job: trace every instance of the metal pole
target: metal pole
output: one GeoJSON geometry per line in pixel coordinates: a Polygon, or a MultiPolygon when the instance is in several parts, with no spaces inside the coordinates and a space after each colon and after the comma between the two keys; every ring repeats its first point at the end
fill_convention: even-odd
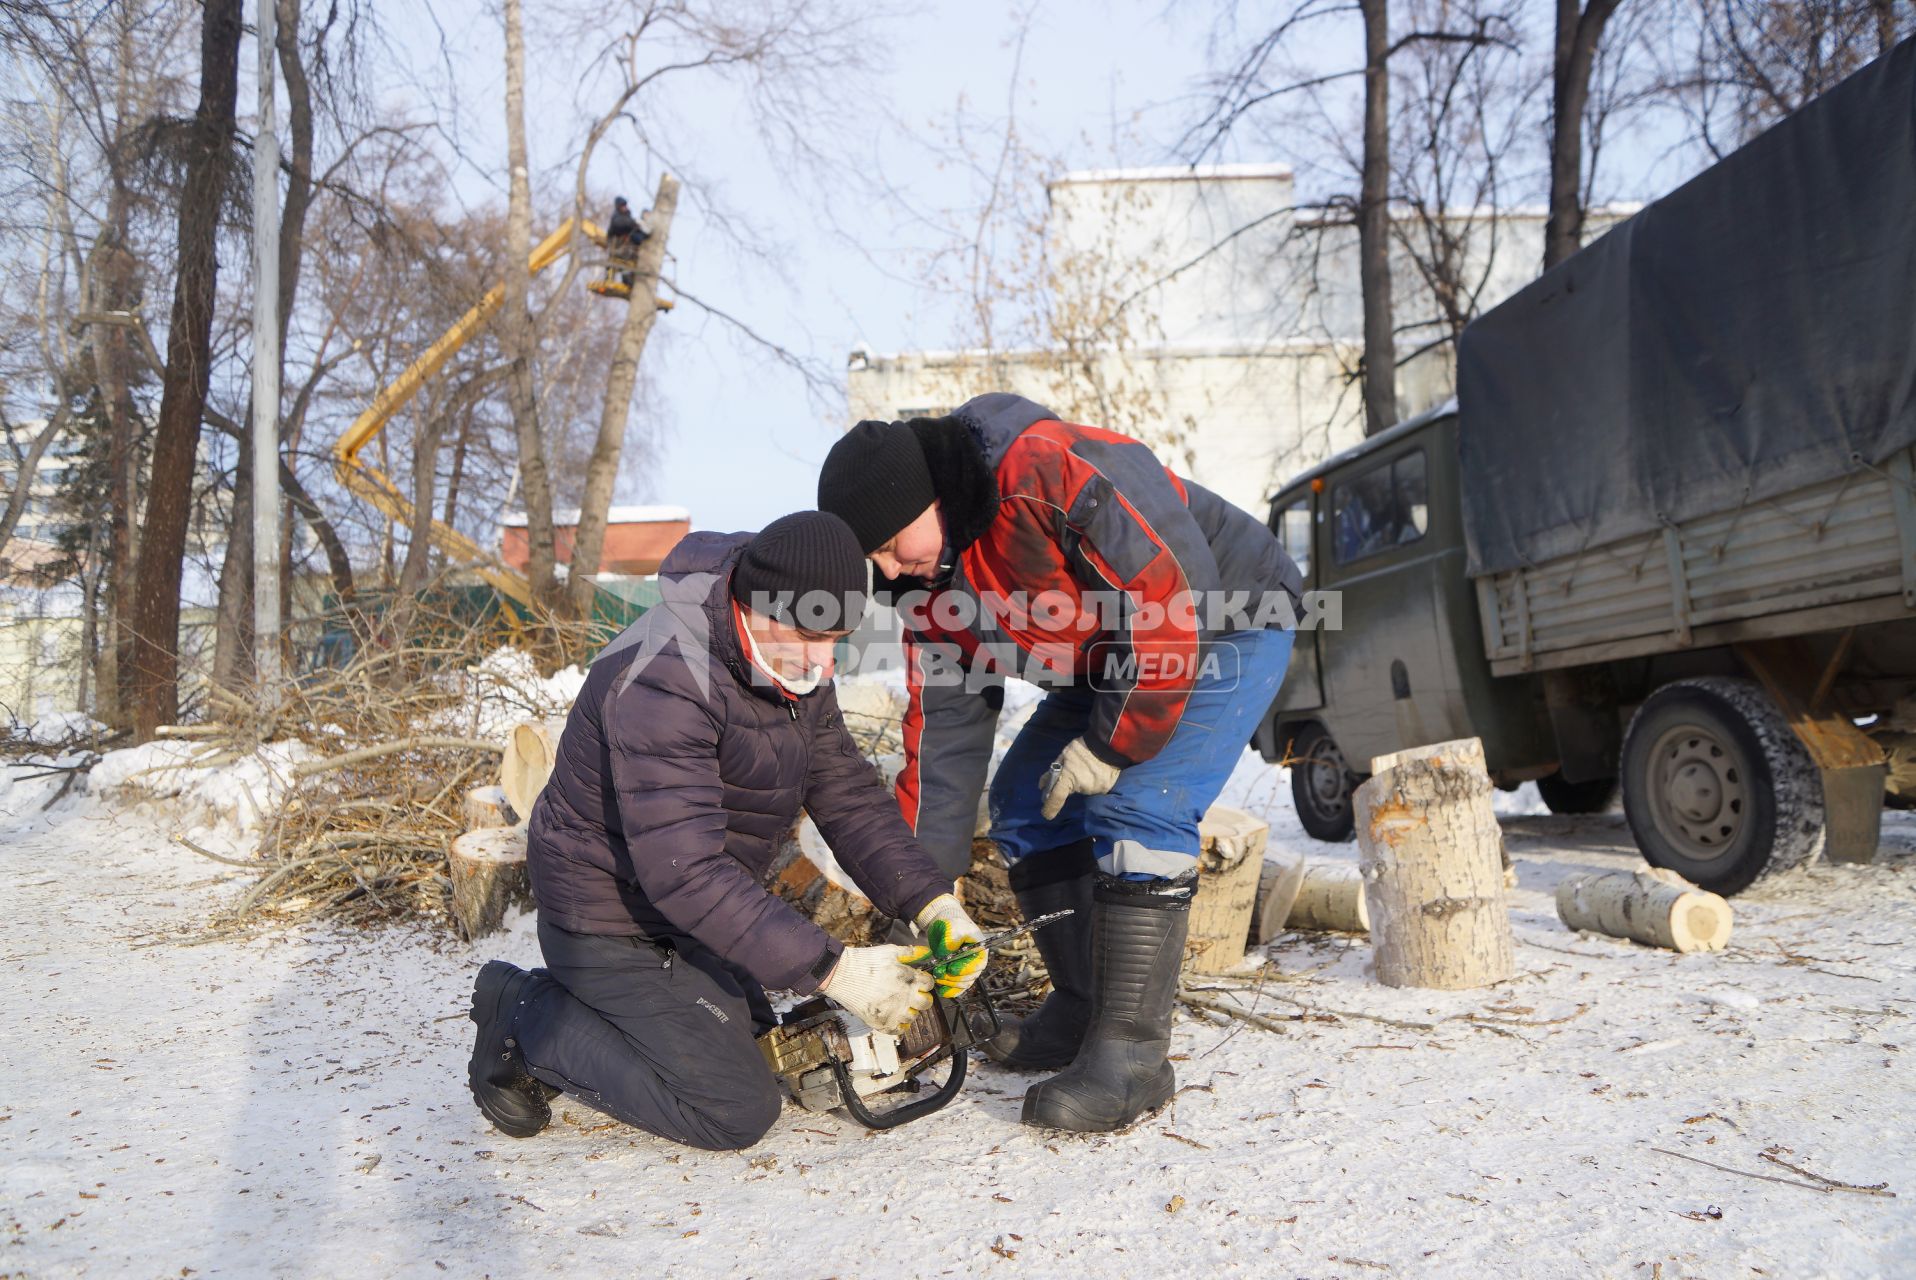
{"type": "Polygon", "coordinates": [[[254,632],[255,668],[263,711],[270,716],[278,704],[281,677],[280,642],[280,555],[279,414],[280,390],[278,297],[279,293],[279,216],[277,116],[275,98],[276,0],[257,0],[258,92],[258,126],[254,155],[253,221],[256,289],[253,312],[253,462],[254,632]]]}

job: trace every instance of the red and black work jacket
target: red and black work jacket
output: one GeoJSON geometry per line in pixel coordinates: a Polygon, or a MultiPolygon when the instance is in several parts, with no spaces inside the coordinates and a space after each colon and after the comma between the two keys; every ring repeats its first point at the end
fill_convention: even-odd
{"type": "Polygon", "coordinates": [[[1004,677],[1090,686],[1093,704],[1085,743],[1099,757],[1121,768],[1153,758],[1174,734],[1202,664],[1203,647],[1220,618],[1263,618],[1263,625],[1289,625],[1299,603],[1302,578],[1277,539],[1258,519],[1169,470],[1138,440],[1099,428],[1064,423],[1031,400],[998,392],[973,399],[953,413],[951,429],[970,433],[996,480],[998,507],[981,533],[958,551],[937,584],[895,597],[905,628],[909,705],[904,725],[905,765],[896,786],[901,810],[926,849],[949,871],[967,866],[977,804],[990,760],[1004,677]],[[1265,607],[1281,593],[1283,609],[1265,607]]]}

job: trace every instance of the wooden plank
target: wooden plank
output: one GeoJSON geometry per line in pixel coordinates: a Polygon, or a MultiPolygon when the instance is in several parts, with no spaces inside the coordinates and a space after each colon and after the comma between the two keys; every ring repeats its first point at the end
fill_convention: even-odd
{"type": "Polygon", "coordinates": [[[1817,691],[1826,691],[1834,679],[1834,669],[1846,655],[1848,646],[1840,646],[1829,664],[1818,664],[1805,641],[1797,637],[1737,645],[1735,650],[1777,704],[1821,773],[1825,815],[1825,857],[1832,862],[1872,863],[1879,848],[1887,764],[1881,747],[1840,711],[1820,707],[1817,691]]]}
{"type": "MultiPolygon", "coordinates": [[[[1693,648],[1704,648],[1755,640],[1806,634],[1889,621],[1916,620],[1916,615],[1897,594],[1700,626],[1693,631],[1693,648]]],[[[1668,632],[1595,643],[1536,654],[1528,667],[1513,659],[1494,660],[1490,666],[1494,675],[1503,676],[1631,658],[1669,652],[1675,648],[1668,632]]]]}
{"type": "Polygon", "coordinates": [[[1916,608],[1916,486],[1916,478],[1912,474],[1911,451],[1906,449],[1895,454],[1889,461],[1887,467],[1891,499],[1900,550],[1904,603],[1916,608]]]}

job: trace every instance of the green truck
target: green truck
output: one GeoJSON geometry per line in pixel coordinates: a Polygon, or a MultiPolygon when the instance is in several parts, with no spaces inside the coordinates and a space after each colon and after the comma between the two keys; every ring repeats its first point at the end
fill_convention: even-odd
{"type": "Polygon", "coordinates": [[[1722,894],[1819,857],[1867,861],[1876,854],[1883,808],[1916,784],[1916,239],[1916,42],[1908,41],[1476,320],[1458,344],[1458,400],[1380,434],[1290,481],[1273,499],[1270,522],[1340,625],[1300,633],[1285,686],[1254,743],[1268,760],[1289,761],[1296,811],[1316,838],[1351,838],[1351,795],[1374,757],[1414,745],[1477,736],[1499,786],[1532,780],[1555,813],[1597,813],[1618,797],[1644,858],[1722,894]]]}

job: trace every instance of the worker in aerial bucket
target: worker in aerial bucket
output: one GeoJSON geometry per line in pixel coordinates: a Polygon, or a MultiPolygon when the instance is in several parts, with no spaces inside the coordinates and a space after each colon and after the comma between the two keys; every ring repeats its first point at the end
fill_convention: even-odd
{"type": "MultiPolygon", "coordinates": [[[[550,1123],[550,1100],[561,1092],[648,1132],[707,1150],[750,1147],[773,1125],[782,1094],[753,1037],[775,1023],[765,988],[822,993],[877,1030],[897,1032],[931,1004],[933,976],[908,964],[927,955],[926,946],[843,946],[762,886],[779,841],[805,809],[850,877],[882,912],[916,924],[934,957],[982,939],[945,874],[917,843],[877,773],[850,738],[832,686],[833,645],[858,623],[868,577],[857,539],[838,517],[814,511],[785,516],[754,535],[697,532],[680,541],[661,566],[662,599],[595,658],[560,739],[554,772],[530,813],[527,857],[545,966],[528,972],[495,960],[478,973],[470,1016],[477,1025],[468,1083],[480,1110],[506,1135],[529,1138],[550,1123]]],[[[970,987],[986,961],[982,949],[938,968],[937,991],[954,998],[970,987]]]]}
{"type": "Polygon", "coordinates": [[[634,217],[625,196],[617,196],[614,202],[614,211],[606,229],[606,246],[611,269],[619,271],[621,281],[629,290],[635,282],[635,273],[630,268],[635,264],[640,245],[650,236],[643,224],[643,219],[634,217]]]}
{"type": "Polygon", "coordinates": [[[843,517],[891,590],[905,626],[908,700],[897,800],[919,838],[950,877],[966,867],[1007,674],[1050,689],[1000,761],[990,785],[990,827],[1026,919],[1069,907],[1075,914],[1034,934],[1054,988],[1034,1015],[1005,1029],[985,1049],[1006,1066],[1062,1072],[1029,1088],[1022,1113],[1027,1124],[1081,1131],[1115,1130],[1171,1098],[1176,1080],[1167,1058],[1172,1009],[1196,880],[1199,825],[1277,694],[1291,651],[1302,578],[1274,535],[1257,519],[1164,467],[1143,443],[1107,430],[1065,423],[1032,401],[1000,392],[974,398],[947,417],[859,424],[832,447],[818,482],[819,507],[843,517]]]}

